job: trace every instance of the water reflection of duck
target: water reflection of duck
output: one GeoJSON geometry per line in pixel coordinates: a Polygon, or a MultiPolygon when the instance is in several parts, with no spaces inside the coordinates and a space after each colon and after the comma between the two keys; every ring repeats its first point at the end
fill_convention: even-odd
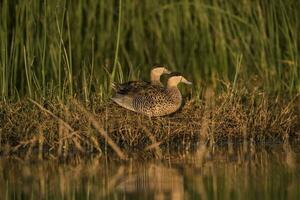
{"type": "Polygon", "coordinates": [[[177,73],[173,73],[169,78],[167,82],[167,87],[163,87],[155,85],[147,85],[147,87],[140,87],[140,89],[137,89],[130,87],[126,89],[124,88],[121,93],[117,91],[115,96],[111,99],[116,103],[125,108],[148,116],[162,116],[167,115],[173,113],[179,109],[181,105],[182,101],[182,96],[180,91],[177,87],[179,83],[192,84],[181,75],[177,73]]]}
{"type": "Polygon", "coordinates": [[[155,164],[151,164],[146,167],[140,168],[134,173],[130,174],[125,177],[124,176],[122,181],[116,186],[116,190],[131,194],[144,192],[150,194],[155,194],[155,197],[162,197],[163,200],[165,196],[166,197],[170,197],[170,199],[183,199],[184,195],[184,187],[183,176],[175,169],[155,164]]]}

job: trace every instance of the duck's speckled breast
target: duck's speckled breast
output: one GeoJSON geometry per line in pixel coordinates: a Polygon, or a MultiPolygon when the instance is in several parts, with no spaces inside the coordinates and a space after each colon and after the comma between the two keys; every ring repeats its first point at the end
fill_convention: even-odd
{"type": "Polygon", "coordinates": [[[136,97],[133,101],[133,106],[137,112],[148,115],[149,116],[162,116],[170,114],[176,111],[180,108],[182,101],[182,97],[180,91],[176,88],[172,89],[166,89],[157,94],[150,95],[144,96],[140,96],[136,97]]]}

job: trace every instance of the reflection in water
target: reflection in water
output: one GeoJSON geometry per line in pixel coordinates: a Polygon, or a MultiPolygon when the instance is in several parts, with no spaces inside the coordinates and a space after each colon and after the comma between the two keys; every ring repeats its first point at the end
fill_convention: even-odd
{"type": "Polygon", "coordinates": [[[124,178],[116,188],[117,191],[121,191],[124,193],[133,194],[136,192],[142,192],[154,195],[154,199],[164,199],[167,195],[171,199],[183,199],[184,191],[184,184],[183,177],[175,168],[166,167],[161,164],[155,164],[151,163],[153,164],[149,164],[142,166],[138,167],[135,172],[129,174],[123,177],[124,178]]]}
{"type": "Polygon", "coordinates": [[[13,159],[0,159],[0,199],[125,199],[258,199],[300,199],[299,153],[291,152],[285,153],[284,148],[265,148],[251,152],[246,152],[239,148],[230,153],[226,150],[218,149],[207,151],[205,159],[194,157],[175,160],[167,163],[155,162],[142,163],[136,162],[122,163],[122,164],[97,158],[88,161],[78,160],[67,163],[61,163],[57,161],[47,161],[31,163],[13,159]]]}

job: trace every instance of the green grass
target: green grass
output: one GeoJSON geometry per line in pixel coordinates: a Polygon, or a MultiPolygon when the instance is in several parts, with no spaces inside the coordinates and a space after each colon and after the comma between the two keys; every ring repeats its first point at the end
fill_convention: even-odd
{"type": "Polygon", "coordinates": [[[100,95],[103,101],[110,96],[110,81],[123,81],[140,78],[147,79],[151,65],[155,63],[166,64],[170,69],[182,72],[194,82],[194,96],[200,96],[202,88],[211,85],[217,90],[222,89],[224,83],[242,84],[246,87],[258,87],[269,93],[283,93],[291,95],[300,91],[299,43],[300,18],[298,14],[299,1],[295,0],[250,1],[237,2],[233,0],[225,1],[214,0],[210,1],[201,0],[153,1],[87,1],[47,0],[43,1],[35,0],[24,1],[18,0],[13,1],[3,0],[0,4],[0,95],[2,100],[17,100],[25,96],[37,99],[52,96],[63,100],[66,96],[78,94],[83,95],[87,101],[92,93],[100,95]]]}

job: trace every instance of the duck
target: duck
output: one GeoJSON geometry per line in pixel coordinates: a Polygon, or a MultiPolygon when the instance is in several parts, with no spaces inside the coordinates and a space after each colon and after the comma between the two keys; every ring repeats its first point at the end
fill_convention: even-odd
{"type": "Polygon", "coordinates": [[[150,73],[150,82],[146,81],[131,81],[119,84],[113,84],[113,88],[117,94],[125,94],[129,91],[134,92],[136,92],[151,85],[160,86],[162,87],[163,85],[160,80],[161,76],[164,74],[170,74],[171,72],[165,66],[161,65],[154,65],[150,73]]]}
{"type": "Polygon", "coordinates": [[[178,83],[184,83],[188,85],[192,85],[192,82],[188,81],[184,76],[178,73],[172,73],[172,75],[168,78],[166,88],[159,85],[149,85],[139,90],[130,90],[125,91],[125,90],[121,93],[116,93],[114,97],[111,98],[114,102],[123,107],[129,110],[151,117],[155,117],[168,115],[173,113],[177,111],[181,107],[182,101],[182,95],[178,87],[178,83]]]}

